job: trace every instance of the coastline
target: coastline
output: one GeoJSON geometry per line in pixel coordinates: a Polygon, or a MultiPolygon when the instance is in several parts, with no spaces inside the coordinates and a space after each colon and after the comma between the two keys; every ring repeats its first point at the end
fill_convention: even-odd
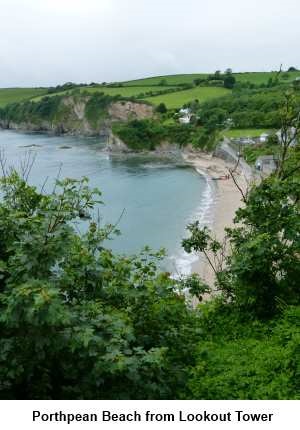
{"type": "MultiPolygon", "coordinates": [[[[217,240],[222,241],[225,237],[225,228],[234,226],[233,221],[236,210],[242,206],[242,196],[231,178],[223,180],[215,180],[215,201],[214,210],[212,214],[213,219],[210,227],[217,240]]],[[[194,167],[199,174],[203,174],[212,179],[218,177],[228,174],[228,168],[233,167],[235,164],[217,157],[205,153],[183,152],[182,156],[186,162],[194,167]]],[[[214,282],[215,276],[213,270],[203,256],[200,256],[192,265],[192,273],[198,273],[201,277],[210,287],[214,287],[214,282]]],[[[246,179],[242,171],[238,169],[236,174],[238,175],[239,184],[243,190],[246,190],[247,184],[246,179]]]]}

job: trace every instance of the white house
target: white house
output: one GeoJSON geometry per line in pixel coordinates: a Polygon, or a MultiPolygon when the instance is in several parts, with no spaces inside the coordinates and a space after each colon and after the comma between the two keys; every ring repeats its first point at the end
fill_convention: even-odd
{"type": "Polygon", "coordinates": [[[259,138],[259,142],[262,143],[268,142],[267,141],[267,140],[269,136],[270,135],[266,133],[262,133],[259,138]]]}
{"type": "Polygon", "coordinates": [[[224,126],[229,128],[234,126],[234,122],[232,118],[227,118],[224,122],[224,126]]]}
{"type": "Polygon", "coordinates": [[[179,110],[179,122],[182,124],[186,124],[190,123],[191,117],[191,113],[190,109],[186,108],[183,108],[179,110]]]}

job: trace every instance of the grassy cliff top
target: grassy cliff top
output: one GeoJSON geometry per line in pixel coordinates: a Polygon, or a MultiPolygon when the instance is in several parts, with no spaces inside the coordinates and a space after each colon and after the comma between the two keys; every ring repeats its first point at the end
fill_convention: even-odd
{"type": "MultiPolygon", "coordinates": [[[[85,91],[89,93],[102,92],[108,95],[113,96],[120,95],[121,97],[128,98],[134,97],[154,104],[165,103],[168,108],[179,108],[184,104],[197,99],[201,102],[224,95],[229,91],[224,88],[212,86],[187,88],[185,90],[184,85],[193,85],[196,79],[206,79],[209,73],[196,73],[194,74],[181,74],[152,77],[105,85],[98,84],[91,86],[76,87],[80,91],[85,91]]],[[[58,89],[50,94],[48,94],[48,88],[0,88],[0,108],[12,103],[28,100],[38,101],[46,95],[51,96],[55,94],[68,94],[70,90],[62,91],[58,89]]],[[[243,84],[248,83],[255,85],[266,85],[270,79],[275,79],[278,74],[277,72],[246,72],[244,73],[233,73],[237,83],[243,84]]],[[[291,82],[300,76],[300,70],[293,72],[282,72],[279,76],[278,84],[286,84],[291,82]]]]}
{"type": "Polygon", "coordinates": [[[44,96],[47,92],[47,88],[0,88],[0,107],[3,107],[11,103],[19,102],[27,100],[37,96],[44,96]]]}

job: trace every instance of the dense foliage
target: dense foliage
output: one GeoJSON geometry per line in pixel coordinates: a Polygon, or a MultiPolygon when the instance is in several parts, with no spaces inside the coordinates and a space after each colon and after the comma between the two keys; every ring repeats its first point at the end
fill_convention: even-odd
{"type": "Polygon", "coordinates": [[[11,121],[18,123],[29,123],[40,122],[44,120],[52,122],[59,115],[62,97],[57,95],[52,97],[47,96],[43,97],[39,102],[28,101],[21,103],[13,103],[6,106],[0,110],[0,119],[10,122],[11,121]]]}
{"type": "Polygon", "coordinates": [[[262,399],[300,399],[300,369],[299,365],[300,343],[299,325],[300,317],[300,306],[292,306],[283,308],[280,317],[275,318],[267,323],[254,319],[246,318],[232,306],[220,300],[216,300],[208,304],[201,305],[202,315],[201,325],[202,329],[202,338],[197,347],[197,364],[190,371],[188,386],[191,392],[187,397],[191,399],[262,399]]]}
{"type": "Polygon", "coordinates": [[[207,150],[212,148],[215,144],[216,131],[203,127],[198,127],[194,124],[186,124],[182,125],[178,123],[165,124],[160,120],[147,119],[143,120],[133,120],[127,123],[113,124],[113,131],[127,146],[133,150],[155,150],[161,143],[166,142],[179,145],[181,148],[189,144],[197,148],[207,150]]]}
{"type": "MultiPolygon", "coordinates": [[[[207,126],[215,127],[224,128],[224,122],[230,118],[234,128],[280,128],[281,123],[279,110],[284,100],[283,92],[277,88],[272,89],[256,90],[246,90],[233,92],[231,95],[205,102],[200,108],[199,112],[199,116],[202,123],[207,126]]],[[[297,102],[299,108],[300,106],[300,96],[297,96],[297,102]]]]}
{"type": "Polygon", "coordinates": [[[92,220],[86,233],[79,237],[72,223],[81,218],[93,207],[99,195],[98,190],[89,190],[85,179],[79,182],[68,179],[58,182],[51,195],[42,195],[19,176],[14,172],[1,180],[2,202],[0,206],[0,228],[1,232],[0,267],[0,398],[85,398],[120,398],[176,398],[186,385],[187,369],[194,361],[194,348],[197,331],[195,327],[197,316],[185,306],[184,296],[173,291],[174,283],[167,274],[157,272],[156,264],[161,254],[154,254],[145,250],[139,256],[125,257],[114,255],[102,242],[116,230],[110,225],[100,229],[92,220]]]}
{"type": "Polygon", "coordinates": [[[236,226],[227,230],[227,240],[230,244],[230,252],[224,255],[224,245],[216,240],[206,228],[202,229],[197,222],[189,225],[190,236],[182,241],[185,251],[204,252],[216,273],[216,286],[221,294],[215,300],[201,306],[201,318],[202,338],[198,345],[197,354],[197,365],[191,369],[189,383],[192,394],[190,398],[225,399],[300,399],[300,286],[299,282],[300,276],[300,168],[299,147],[291,148],[283,166],[279,166],[275,174],[253,187],[247,195],[243,194],[244,206],[237,211],[235,220],[236,226]]]}
{"type": "Polygon", "coordinates": [[[110,104],[114,101],[118,100],[120,98],[117,96],[110,96],[106,94],[100,92],[96,92],[89,96],[86,104],[85,111],[85,115],[88,120],[92,125],[96,126],[99,121],[108,116],[107,110],[110,104]]]}

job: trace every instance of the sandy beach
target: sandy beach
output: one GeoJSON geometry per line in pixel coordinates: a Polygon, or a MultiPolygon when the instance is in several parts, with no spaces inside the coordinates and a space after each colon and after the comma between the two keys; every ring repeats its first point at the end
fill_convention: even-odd
{"type": "MultiPolygon", "coordinates": [[[[216,238],[220,241],[224,240],[225,234],[224,229],[233,225],[233,220],[236,210],[242,206],[242,197],[240,192],[234,183],[231,177],[228,179],[223,179],[215,180],[214,183],[216,185],[215,208],[213,216],[212,230],[216,238]]],[[[228,169],[233,167],[234,164],[213,156],[203,153],[197,153],[187,152],[183,154],[185,161],[194,166],[199,173],[205,174],[212,178],[216,178],[228,175],[228,169]]],[[[199,260],[194,263],[192,271],[198,273],[212,288],[214,284],[214,273],[212,269],[206,261],[204,256],[199,256],[199,260]]],[[[239,185],[244,192],[247,187],[247,181],[242,171],[238,168],[236,175],[239,185]]]]}

